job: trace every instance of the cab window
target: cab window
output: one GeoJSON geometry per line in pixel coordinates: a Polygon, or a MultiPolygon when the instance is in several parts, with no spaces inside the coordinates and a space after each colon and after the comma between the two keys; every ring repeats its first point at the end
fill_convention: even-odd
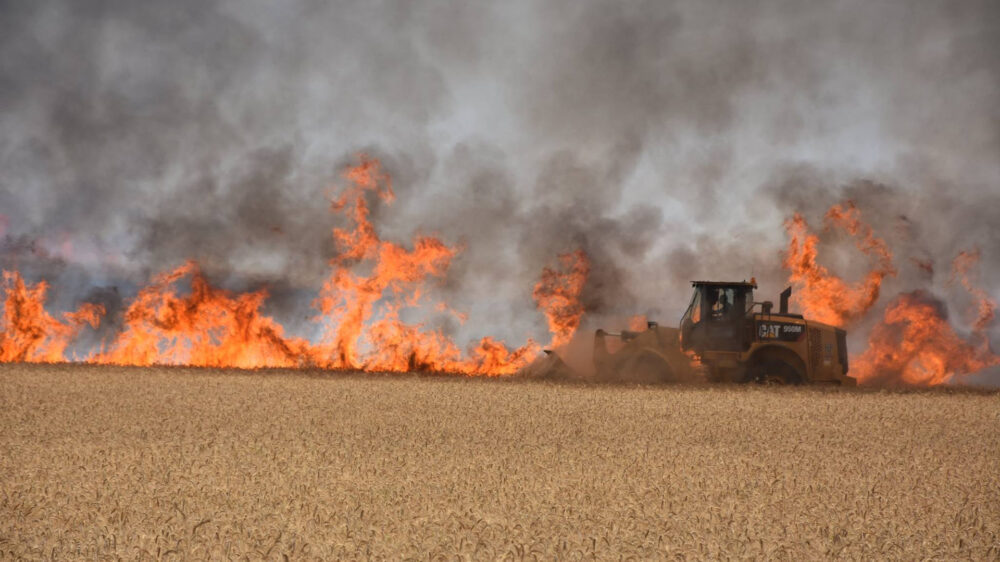
{"type": "Polygon", "coordinates": [[[732,288],[717,288],[713,287],[708,290],[709,306],[712,321],[727,321],[732,318],[732,314],[735,309],[735,303],[736,291],[732,288]]]}
{"type": "Polygon", "coordinates": [[[682,324],[686,321],[690,320],[691,323],[696,324],[701,321],[701,292],[696,287],[690,304],[682,319],[682,324]]]}

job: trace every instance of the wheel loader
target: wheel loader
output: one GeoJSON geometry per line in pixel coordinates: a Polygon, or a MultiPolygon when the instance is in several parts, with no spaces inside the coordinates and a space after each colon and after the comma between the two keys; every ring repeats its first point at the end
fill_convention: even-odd
{"type": "MultiPolygon", "coordinates": [[[[788,311],[791,286],[781,293],[779,310],[774,312],[772,302],[755,302],[753,297],[756,281],[744,282],[693,281],[694,293],[678,328],[664,327],[649,321],[646,330],[613,333],[598,329],[595,335],[593,361],[598,380],[623,380],[652,383],[657,382],[706,380],[716,382],[779,384],[825,383],[856,386],[856,379],[849,377],[845,330],[807,319],[788,311]]],[[[551,352],[550,361],[562,362],[551,352]]]]}

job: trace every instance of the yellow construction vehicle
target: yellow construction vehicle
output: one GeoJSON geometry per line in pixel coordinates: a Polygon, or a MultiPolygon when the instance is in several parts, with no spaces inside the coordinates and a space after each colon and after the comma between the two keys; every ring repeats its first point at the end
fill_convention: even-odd
{"type": "Polygon", "coordinates": [[[782,292],[778,312],[773,312],[772,302],[755,302],[752,295],[757,283],[751,282],[693,281],[694,295],[677,328],[664,327],[649,321],[646,330],[614,333],[596,330],[593,358],[597,380],[624,380],[642,382],[692,381],[698,380],[779,384],[828,383],[854,386],[857,380],[848,376],[848,361],[845,330],[806,319],[802,315],[788,312],[789,288],[782,292]],[[609,342],[619,349],[610,351],[609,342]]]}

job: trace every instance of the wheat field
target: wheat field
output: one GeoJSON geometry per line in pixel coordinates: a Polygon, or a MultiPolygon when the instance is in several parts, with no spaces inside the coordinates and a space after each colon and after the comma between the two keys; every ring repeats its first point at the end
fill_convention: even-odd
{"type": "Polygon", "coordinates": [[[762,558],[796,560],[830,557],[861,559],[971,558],[998,559],[1000,549],[1000,394],[978,392],[864,392],[804,388],[595,386],[507,380],[192,370],[0,365],[0,552],[5,559],[505,559],[677,559],[762,558]]]}

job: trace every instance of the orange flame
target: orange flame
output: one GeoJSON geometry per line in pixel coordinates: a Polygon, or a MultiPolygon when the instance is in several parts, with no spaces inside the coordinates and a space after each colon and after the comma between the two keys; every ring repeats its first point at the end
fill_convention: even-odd
{"type": "MultiPolygon", "coordinates": [[[[361,155],[359,164],[344,171],[350,186],[332,203],[332,211],[346,215],[354,228],[335,228],[332,234],[340,254],[331,263],[333,270],[314,303],[326,328],[326,338],[318,344],[285,335],[282,325],[260,312],[268,293],[263,290],[238,294],[211,286],[193,261],[158,276],[136,296],[124,312],[124,328],[107,347],[89,357],[90,362],[129,365],[176,364],[240,368],[316,366],[326,368],[402,371],[421,370],[475,374],[510,374],[522,368],[542,350],[531,338],[520,348],[510,349],[502,342],[487,336],[471,346],[464,355],[454,342],[438,330],[425,330],[423,324],[406,324],[399,318],[402,309],[420,306],[429,280],[443,278],[458,250],[431,236],[415,236],[411,250],[380,238],[371,220],[366,194],[373,193],[386,204],[394,200],[391,181],[378,160],[361,155]],[[189,281],[190,291],[184,295],[180,285],[189,281]]],[[[65,351],[85,324],[96,327],[105,310],[100,305],[84,304],[77,312],[65,314],[62,322],[51,317],[44,309],[47,284],[28,287],[18,273],[3,272],[5,297],[0,339],[0,361],[66,361],[65,351]]],[[[559,337],[569,337],[576,325],[567,319],[560,327],[559,337]]],[[[434,308],[464,321],[464,315],[449,308],[444,302],[434,308]]],[[[586,263],[581,251],[577,260],[586,263]]]]}
{"type": "Polygon", "coordinates": [[[979,333],[983,332],[995,319],[997,304],[986,293],[983,289],[975,285],[970,278],[970,270],[979,262],[980,254],[978,248],[969,252],[961,251],[953,261],[952,278],[958,277],[962,285],[976,300],[976,319],[973,325],[974,332],[979,333]]]}
{"type": "MultiPolygon", "coordinates": [[[[390,179],[378,160],[362,155],[359,164],[344,171],[349,186],[332,204],[331,209],[353,221],[353,228],[335,228],[332,233],[339,253],[331,263],[333,269],[314,303],[326,328],[326,337],[318,344],[285,335],[282,325],[260,312],[268,292],[261,290],[238,294],[211,286],[193,261],[155,277],[149,286],[142,289],[124,312],[124,328],[108,346],[87,359],[95,363],[133,365],[175,364],[240,368],[317,366],[324,368],[399,371],[419,370],[473,374],[511,374],[528,364],[542,349],[532,340],[513,350],[494,338],[484,337],[465,352],[439,330],[428,330],[421,324],[406,324],[400,318],[402,310],[421,305],[430,281],[443,278],[458,250],[431,236],[415,236],[411,249],[381,239],[371,220],[367,194],[372,193],[387,204],[394,200],[390,179]],[[187,293],[182,290],[185,283],[191,286],[187,293]]],[[[18,273],[4,273],[5,306],[0,341],[0,361],[65,361],[65,350],[86,323],[96,327],[104,310],[101,306],[85,304],[77,312],[65,314],[63,323],[52,318],[44,309],[46,283],[27,288],[18,273]]],[[[579,320],[580,308],[575,321],[565,318],[556,337],[569,337],[579,320]]],[[[573,267],[573,274],[586,276],[586,260],[581,251],[573,258],[585,268],[573,267]]],[[[437,303],[435,310],[465,319],[443,303],[437,303]]],[[[559,293],[565,298],[578,294],[580,288],[559,293]]],[[[568,304],[558,311],[566,317],[568,304]]]]}
{"type": "MultiPolygon", "coordinates": [[[[867,350],[852,360],[851,374],[861,383],[901,383],[926,386],[942,384],[1000,363],[1000,357],[991,351],[985,331],[995,318],[996,304],[971,278],[971,270],[979,261],[979,250],[959,253],[952,265],[952,281],[956,278],[975,300],[975,319],[971,336],[962,338],[947,320],[943,303],[921,290],[900,294],[889,303],[880,322],[870,332],[867,350]]],[[[783,263],[790,271],[790,281],[799,285],[798,300],[807,317],[838,326],[849,325],[863,318],[878,299],[884,277],[896,274],[889,249],[884,240],[875,236],[871,227],[860,220],[860,212],[852,202],[832,207],[825,215],[829,227],[837,227],[854,237],[856,247],[874,263],[863,281],[851,286],[816,262],[818,237],[810,232],[803,218],[797,214],[785,224],[791,240],[783,263]]],[[[914,260],[924,272],[933,273],[933,267],[929,261],[914,260]]]]}
{"type": "Polygon", "coordinates": [[[568,343],[579,326],[584,310],[579,298],[589,273],[590,263],[585,253],[581,250],[560,255],[559,260],[562,269],[543,268],[541,279],[535,286],[533,294],[535,301],[545,314],[552,337],[551,346],[557,348],[568,343]]]}
{"type": "MultiPolygon", "coordinates": [[[[334,368],[363,368],[394,371],[405,370],[412,362],[425,363],[420,357],[432,343],[418,340],[419,331],[399,323],[397,313],[401,305],[398,298],[412,291],[409,300],[414,304],[418,300],[422,284],[428,276],[443,277],[456,251],[436,239],[428,237],[415,239],[414,251],[408,251],[398,245],[381,240],[369,218],[369,210],[365,197],[365,191],[373,191],[387,204],[394,199],[388,175],[383,172],[378,161],[362,155],[360,164],[349,169],[344,175],[353,185],[332,205],[333,211],[342,211],[352,216],[355,224],[354,230],[334,229],[333,235],[340,253],[333,261],[334,272],[326,282],[315,304],[329,324],[326,366],[334,368]],[[388,289],[396,297],[385,317],[365,338],[379,350],[376,356],[364,362],[357,347],[378,303],[388,289]],[[353,273],[353,266],[368,261],[372,272],[366,276],[353,273]]],[[[451,356],[456,352],[449,348],[440,357],[451,356]]]]}
{"type": "MultiPolygon", "coordinates": [[[[365,197],[365,192],[373,192],[388,204],[394,199],[389,178],[377,160],[362,156],[360,164],[348,170],[344,176],[353,184],[333,205],[333,211],[347,213],[355,221],[353,230],[335,229],[333,234],[340,253],[333,261],[334,272],[324,285],[316,304],[328,326],[326,342],[316,349],[320,363],[325,367],[391,371],[427,370],[470,373],[509,374],[523,367],[539,350],[532,340],[512,352],[503,343],[487,337],[471,349],[469,357],[464,358],[456,345],[440,332],[422,330],[422,325],[407,325],[398,318],[401,309],[420,305],[428,278],[444,278],[458,250],[433,237],[415,237],[412,251],[380,238],[369,218],[370,212],[365,197]],[[354,272],[358,265],[366,266],[370,272],[366,275],[354,272]]],[[[443,311],[451,310],[443,303],[439,303],[436,308],[443,311]]]]}
{"type": "Polygon", "coordinates": [[[648,329],[648,320],[645,314],[635,315],[629,317],[627,321],[627,326],[629,330],[634,331],[642,331],[648,329]]]}
{"type": "Polygon", "coordinates": [[[963,287],[976,299],[976,318],[970,339],[962,339],[948,322],[944,313],[944,305],[926,293],[917,291],[900,295],[887,308],[884,318],[872,331],[868,348],[856,361],[855,372],[859,382],[902,382],[915,385],[936,385],[945,383],[1000,363],[1000,357],[991,351],[985,331],[995,318],[996,304],[971,280],[970,272],[979,261],[979,250],[960,252],[953,262],[953,280],[957,275],[963,287]]]}
{"type": "Polygon", "coordinates": [[[899,381],[914,385],[938,385],[1000,363],[1000,357],[991,351],[985,337],[978,346],[960,337],[946,320],[941,310],[941,304],[922,290],[900,295],[889,304],[883,319],[871,332],[868,349],[853,362],[852,373],[860,383],[882,383],[899,381]]]}
{"type": "Polygon", "coordinates": [[[811,232],[804,218],[798,212],[784,224],[791,239],[782,264],[790,271],[790,282],[798,286],[793,298],[805,315],[818,321],[836,326],[844,326],[860,318],[869,311],[878,299],[884,277],[896,275],[891,253],[883,240],[875,236],[871,227],[860,221],[860,212],[852,201],[844,205],[835,205],[824,215],[828,226],[840,228],[856,239],[855,244],[860,251],[875,262],[863,281],[850,285],[840,278],[830,273],[824,266],[817,263],[817,246],[820,238],[811,232]]]}
{"type": "Polygon", "coordinates": [[[309,363],[308,343],[304,340],[284,337],[282,325],[259,313],[267,294],[264,290],[236,295],[209,285],[192,261],[172,271],[156,277],[152,285],[141,290],[125,312],[125,327],[108,351],[97,354],[90,360],[97,363],[131,365],[180,364],[198,366],[252,368],[265,367],[294,367],[309,363]],[[191,285],[190,295],[178,296],[175,284],[189,276],[191,285]]]}
{"type": "Polygon", "coordinates": [[[3,285],[5,293],[3,316],[0,325],[0,362],[56,362],[65,360],[65,350],[86,324],[96,328],[104,311],[102,306],[84,303],[76,312],[64,313],[62,323],[44,310],[44,304],[48,287],[44,281],[28,287],[19,273],[3,271],[3,285]]]}

